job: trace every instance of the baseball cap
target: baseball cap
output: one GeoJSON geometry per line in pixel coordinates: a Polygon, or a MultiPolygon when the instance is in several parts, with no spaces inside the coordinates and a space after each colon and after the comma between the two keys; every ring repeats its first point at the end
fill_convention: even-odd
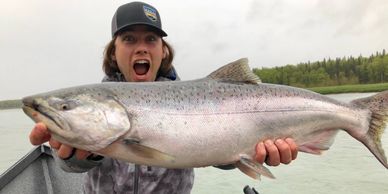
{"type": "Polygon", "coordinates": [[[150,5],[142,2],[132,2],[120,6],[116,11],[112,19],[112,38],[121,30],[127,27],[140,24],[142,25],[146,25],[152,28],[163,37],[167,35],[162,29],[161,19],[157,9],[150,5]]]}

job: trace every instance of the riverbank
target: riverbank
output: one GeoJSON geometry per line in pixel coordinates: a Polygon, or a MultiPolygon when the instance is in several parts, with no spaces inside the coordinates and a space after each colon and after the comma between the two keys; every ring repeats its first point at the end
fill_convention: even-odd
{"type": "Polygon", "coordinates": [[[11,109],[15,109],[20,108],[22,107],[22,103],[20,99],[17,99],[13,100],[8,100],[0,101],[0,110],[11,109]]]}
{"type": "Polygon", "coordinates": [[[350,93],[370,93],[379,92],[383,91],[388,90],[388,83],[380,83],[376,84],[364,84],[350,85],[330,86],[324,87],[320,87],[306,88],[308,89],[321,94],[331,94],[350,93]]]}

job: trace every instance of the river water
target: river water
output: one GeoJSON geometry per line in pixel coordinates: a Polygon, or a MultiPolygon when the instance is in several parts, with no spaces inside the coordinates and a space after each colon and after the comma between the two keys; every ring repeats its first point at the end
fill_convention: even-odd
{"type": "MultiPolygon", "coordinates": [[[[236,194],[243,193],[242,190],[245,185],[249,185],[254,187],[262,194],[328,194],[365,194],[369,193],[378,194],[388,194],[388,172],[374,157],[367,149],[367,148],[344,132],[340,132],[336,138],[335,142],[331,149],[320,156],[303,153],[299,153],[298,158],[289,165],[281,165],[277,167],[268,167],[276,177],[274,180],[263,177],[261,181],[254,180],[237,170],[221,170],[213,167],[199,168],[195,169],[196,175],[195,182],[192,194],[210,194],[215,193],[236,194]]],[[[33,123],[20,109],[0,110],[0,174],[7,169],[33,148],[29,143],[28,138],[29,130],[33,127],[33,123]]],[[[352,99],[372,95],[370,94],[339,94],[337,95],[330,95],[330,97],[346,102],[352,99]]],[[[388,135],[383,135],[383,146],[388,152],[388,135]]]]}

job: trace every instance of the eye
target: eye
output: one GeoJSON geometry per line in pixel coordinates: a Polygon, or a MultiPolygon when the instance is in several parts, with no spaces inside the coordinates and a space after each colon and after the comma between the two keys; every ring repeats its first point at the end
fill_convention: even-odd
{"type": "Polygon", "coordinates": [[[65,101],[67,102],[62,102],[57,104],[57,106],[56,106],[58,110],[62,111],[66,111],[74,109],[76,107],[76,103],[73,101],[65,101]]]}
{"type": "Polygon", "coordinates": [[[146,40],[150,42],[152,42],[157,40],[157,37],[154,35],[150,35],[146,37],[146,40]]]}
{"type": "Polygon", "coordinates": [[[60,109],[64,111],[71,109],[70,108],[69,104],[65,103],[64,103],[60,105],[60,109]]]}
{"type": "Polygon", "coordinates": [[[132,35],[124,35],[122,38],[123,41],[132,42],[134,42],[136,40],[134,36],[132,35]]]}

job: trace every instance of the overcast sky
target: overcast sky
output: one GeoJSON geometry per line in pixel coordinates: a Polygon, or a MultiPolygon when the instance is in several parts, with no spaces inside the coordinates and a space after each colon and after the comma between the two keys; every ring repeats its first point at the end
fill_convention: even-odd
{"type": "MultiPolygon", "coordinates": [[[[187,80],[203,77],[224,64],[243,57],[249,57],[251,67],[265,67],[280,66],[302,62],[321,60],[330,57],[357,56],[361,54],[367,56],[377,51],[388,48],[388,1],[384,0],[239,0],[205,1],[191,0],[163,0],[147,1],[158,9],[161,15],[164,29],[169,35],[166,40],[172,44],[176,52],[175,65],[182,79],[187,80]]],[[[103,76],[101,68],[102,54],[105,45],[110,39],[111,18],[117,7],[129,1],[87,0],[0,0],[0,100],[18,98],[28,95],[71,86],[100,82],[103,76]]]]}

